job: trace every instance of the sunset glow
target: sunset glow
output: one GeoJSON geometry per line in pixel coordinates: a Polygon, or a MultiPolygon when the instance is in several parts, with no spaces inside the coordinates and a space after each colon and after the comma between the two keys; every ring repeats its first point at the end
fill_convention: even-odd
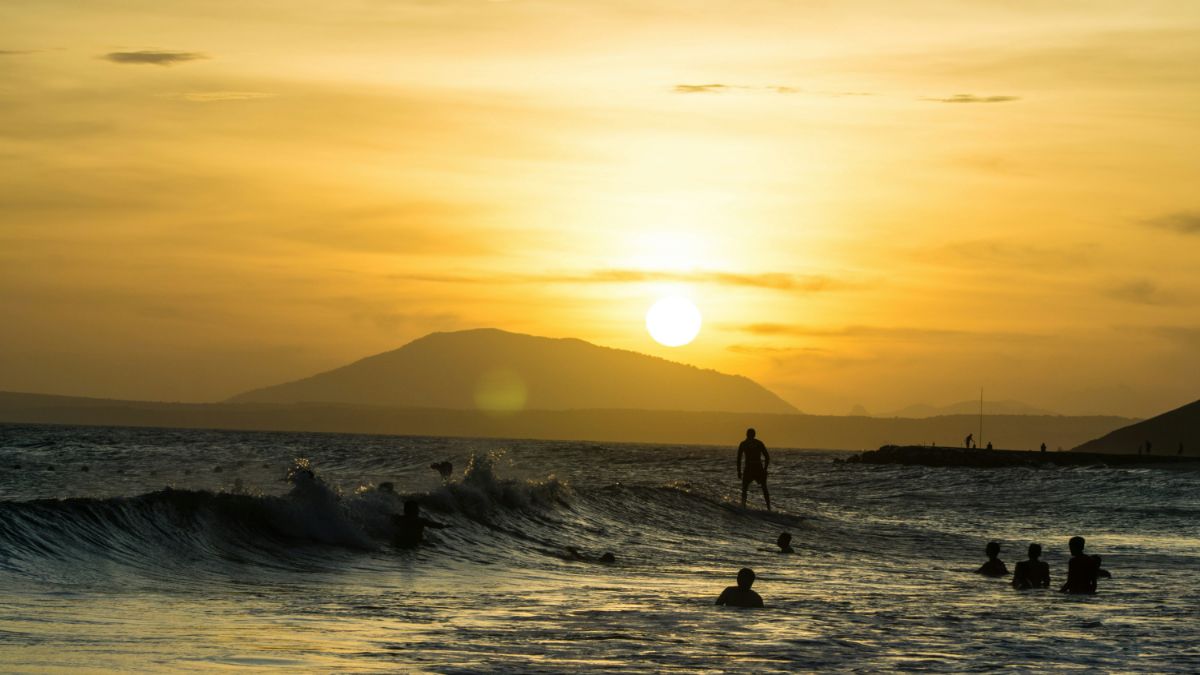
{"type": "Polygon", "coordinates": [[[652,353],[756,379],[805,411],[843,414],[858,403],[873,411],[968,398],[979,388],[1059,412],[1146,415],[1191,399],[1172,373],[1200,370],[1197,176],[1200,172],[1200,15],[1194,2],[1068,5],[953,3],[919,9],[881,2],[688,4],[595,2],[359,3],[352,9],[322,5],[176,3],[165,13],[136,2],[81,6],[52,0],[0,7],[0,313],[12,329],[0,335],[0,389],[123,398],[210,401],[396,348],[432,331],[490,326],[652,353]],[[705,294],[705,340],[681,353],[647,341],[641,319],[646,306],[682,285],[705,294]]]}

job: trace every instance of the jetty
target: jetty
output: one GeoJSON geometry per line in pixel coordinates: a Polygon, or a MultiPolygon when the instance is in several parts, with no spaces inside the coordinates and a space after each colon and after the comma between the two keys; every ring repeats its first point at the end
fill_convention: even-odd
{"type": "Polygon", "coordinates": [[[1087,452],[1047,452],[1020,450],[986,449],[973,449],[936,446],[908,446],[886,445],[876,450],[863,452],[842,460],[847,463],[890,465],[916,465],[938,467],[961,467],[994,468],[1022,466],[1123,466],[1160,467],[1189,465],[1200,468],[1200,456],[1155,455],[1151,454],[1118,454],[1087,452]]]}

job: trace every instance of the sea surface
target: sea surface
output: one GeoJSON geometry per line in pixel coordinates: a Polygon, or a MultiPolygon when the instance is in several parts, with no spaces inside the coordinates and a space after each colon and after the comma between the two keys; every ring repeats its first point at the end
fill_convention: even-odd
{"type": "MultiPolygon", "coordinates": [[[[0,670],[7,672],[244,670],[485,672],[644,671],[728,672],[1066,670],[1200,672],[1200,472],[1194,469],[1078,468],[937,469],[836,463],[847,453],[772,449],[770,486],[776,511],[767,513],[755,489],[747,509],[740,508],[734,461],[741,430],[731,429],[730,447],[713,447],[185,430],[0,425],[0,670]],[[1055,587],[1064,579],[1068,537],[1079,534],[1112,574],[1092,597],[1065,596],[1051,590],[1015,591],[1003,580],[974,575],[989,539],[1000,541],[1010,570],[1031,541],[1043,544],[1055,587]],[[391,547],[391,518],[408,498],[419,499],[425,516],[450,527],[426,532],[426,545],[414,551],[391,547]],[[755,569],[765,610],[716,607],[713,600],[743,566],[755,569]],[[779,532],[792,532],[795,555],[772,552],[779,532]],[[428,466],[444,459],[455,465],[448,483],[428,466]],[[596,561],[607,550],[617,558],[610,566],[596,561]]],[[[759,435],[771,447],[770,428],[759,435]]]]}

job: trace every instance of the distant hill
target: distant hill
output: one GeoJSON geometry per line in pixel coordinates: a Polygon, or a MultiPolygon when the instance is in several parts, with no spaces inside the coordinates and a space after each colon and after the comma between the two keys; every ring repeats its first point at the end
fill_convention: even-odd
{"type": "MultiPolygon", "coordinates": [[[[923,418],[947,415],[978,415],[980,408],[980,400],[969,400],[947,405],[939,406],[927,404],[914,404],[890,413],[873,415],[879,417],[923,418]]],[[[1056,415],[1057,413],[1022,402],[1011,400],[1001,401],[984,401],[984,415],[1056,415]]]]}
{"type": "Polygon", "coordinates": [[[1134,454],[1147,442],[1151,442],[1151,453],[1176,455],[1182,442],[1185,455],[1200,455],[1200,400],[1165,413],[1121,428],[1076,447],[1072,451],[1134,454]]]}
{"type": "MultiPolygon", "coordinates": [[[[966,432],[977,429],[975,416],[950,416],[916,419],[729,412],[695,412],[632,410],[527,410],[499,416],[476,410],[386,407],[323,403],[168,403],[110,400],[0,392],[0,423],[21,423],[355,433],[404,435],[721,445],[731,449],[742,438],[745,427],[754,426],[770,449],[783,447],[863,450],[886,444],[958,446],[966,432]]],[[[1086,417],[1007,415],[987,419],[985,441],[993,441],[997,447],[1032,450],[1044,441],[1052,449],[1068,447],[1131,423],[1129,418],[1092,416],[1086,417]]]]}
{"type": "Polygon", "coordinates": [[[748,378],[701,369],[638,353],[602,347],[576,339],[553,339],[489,329],[430,334],[395,350],[372,356],[348,365],[296,381],[246,392],[229,399],[230,403],[324,403],[492,411],[602,409],[795,413],[799,411],[776,395],[748,378]]]}

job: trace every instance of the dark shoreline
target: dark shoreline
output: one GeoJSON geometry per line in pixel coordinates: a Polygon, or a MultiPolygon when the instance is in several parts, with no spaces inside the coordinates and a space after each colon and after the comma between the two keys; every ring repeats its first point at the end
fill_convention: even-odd
{"type": "Polygon", "coordinates": [[[867,451],[843,460],[848,463],[891,465],[916,465],[938,467],[962,467],[993,468],[1023,466],[1039,466],[1049,464],[1057,466],[1154,466],[1187,465],[1200,466],[1200,456],[1116,454],[1085,452],[1042,452],[1036,451],[971,449],[935,446],[905,446],[887,445],[872,451],[867,451]]]}

